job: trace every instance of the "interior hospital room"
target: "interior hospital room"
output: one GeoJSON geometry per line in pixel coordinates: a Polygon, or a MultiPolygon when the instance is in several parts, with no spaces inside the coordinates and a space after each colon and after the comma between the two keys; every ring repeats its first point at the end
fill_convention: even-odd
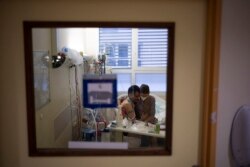
{"type": "MultiPolygon", "coordinates": [[[[180,167],[201,166],[230,167],[236,157],[232,157],[230,141],[233,121],[239,108],[244,104],[249,104],[250,94],[250,79],[249,32],[250,0],[224,0],[220,1],[192,0],[167,0],[153,1],[149,0],[127,1],[102,0],[82,1],[75,0],[49,1],[40,0],[32,1],[1,0],[0,3],[2,7],[0,13],[2,19],[1,30],[1,92],[0,117],[1,121],[0,154],[0,167],[31,167],[58,166],[63,167],[72,166],[76,167],[85,166],[119,166],[123,167],[140,165],[145,167],[158,166],[180,167]],[[152,86],[153,78],[142,80],[142,72],[146,77],[147,71],[137,67],[137,61],[136,51],[131,51],[130,55],[132,60],[129,68],[119,68],[114,66],[115,58],[118,54],[110,54],[120,50],[119,55],[123,55],[122,48],[127,52],[126,46],[117,48],[108,43],[104,49],[97,29],[95,37],[90,37],[91,28],[80,31],[71,31],[64,29],[54,29],[56,25],[45,27],[32,27],[32,46],[26,52],[27,40],[31,42],[31,35],[24,32],[23,21],[50,22],[101,21],[106,22],[167,22],[172,21],[176,24],[174,40],[174,79],[173,102],[171,154],[167,156],[160,156],[154,148],[170,143],[162,143],[160,137],[152,137],[152,135],[161,136],[162,128],[158,134],[155,128],[157,124],[149,124],[147,132],[141,130],[141,134],[150,134],[150,146],[141,146],[142,136],[137,133],[131,133],[131,128],[123,128],[122,120],[116,128],[113,122],[119,123],[119,98],[128,94],[128,88],[132,85],[148,84],[150,88],[150,94],[157,96],[155,116],[158,120],[158,124],[165,120],[166,129],[168,129],[168,116],[159,118],[161,111],[168,112],[168,103],[168,93],[156,90],[159,86],[152,86]],[[91,80],[90,75],[96,76],[96,82],[99,76],[111,75],[108,81],[112,85],[115,74],[117,83],[116,107],[94,108],[84,107],[84,98],[83,83],[91,80]],[[128,150],[119,150],[111,156],[98,156],[101,154],[106,155],[113,151],[103,149],[95,151],[88,149],[82,149],[77,153],[69,149],[69,141],[83,143],[109,143],[109,148],[116,143],[121,144],[127,143],[128,150]],[[99,74],[94,62],[100,62],[98,56],[105,58],[105,73],[99,74]],[[67,49],[82,56],[82,61],[76,65],[67,53],[67,49]],[[65,56],[65,61],[59,61],[58,53],[65,56]],[[149,147],[151,147],[151,156],[145,155],[149,147]],[[27,63],[30,58],[33,62],[28,65],[31,69],[27,68],[27,63]],[[96,124],[92,118],[96,112],[96,124]],[[46,63],[53,58],[55,63],[46,63]],[[35,59],[39,56],[46,59],[35,59]],[[63,30],[69,32],[63,35],[63,30]],[[30,77],[35,71],[34,78],[30,77]],[[211,121],[211,116],[216,119],[211,121]],[[108,56],[112,56],[112,62],[108,56]],[[102,115],[103,120],[98,119],[102,115]],[[139,156],[134,156],[139,152],[139,156]],[[30,87],[26,86],[31,83],[30,87]]],[[[163,72],[167,78],[157,77],[157,79],[165,79],[168,90],[169,71],[153,68],[149,72],[160,76],[163,72]]],[[[241,145],[246,137],[242,137],[236,132],[245,132],[235,130],[241,145]]],[[[141,125],[144,129],[145,124],[137,124],[141,120],[136,120],[134,125],[141,125]]],[[[250,121],[246,120],[245,125],[249,125],[250,121]]],[[[136,43],[130,47],[136,49],[136,43]]],[[[165,135],[167,142],[168,130],[165,135]]],[[[133,42],[139,39],[133,38],[133,42]]],[[[121,56],[119,60],[126,58],[121,56]]],[[[136,31],[131,32],[135,35],[136,31]]]]}
{"type": "Polygon", "coordinates": [[[36,138],[37,148],[99,148],[108,147],[112,149],[138,149],[148,147],[161,148],[165,146],[166,104],[167,81],[168,41],[168,29],[138,28],[32,28],[32,44],[34,72],[34,81],[36,138]],[[141,115],[144,109],[136,111],[135,104],[128,94],[128,89],[133,87],[131,95],[134,100],[136,96],[138,102],[144,103],[142,95],[146,94],[152,96],[155,100],[154,106],[150,109],[153,114],[153,121],[142,119],[141,115]],[[129,104],[132,104],[132,110],[126,115],[122,106],[126,99],[129,104]],[[142,93],[140,87],[145,84],[149,89],[148,93],[142,93]],[[137,94],[135,87],[139,89],[139,94],[137,94]],[[135,114],[139,113],[139,117],[135,114]]]}

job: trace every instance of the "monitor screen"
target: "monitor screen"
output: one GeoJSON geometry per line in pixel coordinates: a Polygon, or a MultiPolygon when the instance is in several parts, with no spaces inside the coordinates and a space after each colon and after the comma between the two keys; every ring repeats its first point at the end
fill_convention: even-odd
{"type": "Polygon", "coordinates": [[[112,74],[96,75],[93,74],[83,75],[83,106],[86,108],[100,108],[117,107],[117,79],[116,75],[112,74]]]}

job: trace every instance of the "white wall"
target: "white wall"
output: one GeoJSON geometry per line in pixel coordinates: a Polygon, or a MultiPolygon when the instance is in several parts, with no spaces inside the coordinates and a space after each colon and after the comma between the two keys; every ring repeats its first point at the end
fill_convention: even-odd
{"type": "Polygon", "coordinates": [[[83,52],[85,49],[84,45],[85,43],[85,39],[84,41],[85,35],[85,29],[79,28],[58,28],[57,30],[56,28],[57,44],[57,51],[62,51],[60,50],[64,47],[67,47],[75,50],[79,52],[83,52]]]}
{"type": "Polygon", "coordinates": [[[88,56],[92,56],[97,57],[99,49],[99,33],[98,28],[58,28],[57,31],[57,50],[59,51],[64,47],[68,47],[75,50],[79,52],[82,52],[88,56]]]}
{"type": "Polygon", "coordinates": [[[230,167],[230,153],[229,140],[230,130],[233,118],[236,111],[241,105],[246,104],[250,105],[250,9],[250,0],[223,0],[222,14],[221,51],[219,81],[218,111],[217,135],[216,148],[216,167],[230,167]]]}
{"type": "Polygon", "coordinates": [[[167,1],[159,0],[118,0],[93,0],[89,1],[85,0],[80,1],[76,0],[69,1],[65,0],[58,1],[36,0],[25,0],[20,2],[13,0],[2,0],[0,3],[1,8],[0,15],[2,22],[1,27],[1,49],[0,64],[1,80],[0,93],[1,91],[0,134],[0,149],[1,147],[0,164],[1,167],[28,167],[59,166],[64,167],[71,166],[75,167],[86,166],[118,166],[123,167],[139,165],[146,167],[158,166],[179,167],[189,167],[198,162],[198,148],[200,127],[201,92],[202,74],[203,68],[202,63],[204,51],[205,31],[205,13],[206,5],[205,0],[165,0],[167,1]],[[175,44],[175,57],[173,123],[173,154],[170,156],[133,156],[129,157],[125,156],[105,157],[28,157],[28,150],[27,126],[26,113],[25,72],[23,34],[22,21],[24,20],[92,21],[173,21],[176,23],[175,44]]]}
{"type": "MultiPolygon", "coordinates": [[[[52,65],[49,65],[49,91],[49,102],[45,105],[41,107],[36,110],[36,136],[37,148],[46,148],[57,147],[55,148],[67,147],[68,141],[72,139],[72,127],[74,120],[71,116],[72,115],[69,106],[76,100],[75,85],[75,68],[69,68],[68,64],[64,63],[63,65],[58,68],[52,68],[52,65]]],[[[38,29],[34,29],[32,33],[33,51],[49,51],[50,55],[52,50],[52,29],[46,28],[42,28],[38,29]]],[[[81,77],[83,72],[83,66],[77,66],[78,70],[78,79],[79,83],[82,83],[81,77]]],[[[35,92],[35,96],[38,97],[37,95],[35,92]]],[[[79,39],[77,42],[80,43],[79,39]]]]}
{"type": "Polygon", "coordinates": [[[97,58],[99,53],[99,28],[86,28],[85,33],[86,33],[85,44],[85,49],[84,53],[88,56],[91,56],[97,58]]]}

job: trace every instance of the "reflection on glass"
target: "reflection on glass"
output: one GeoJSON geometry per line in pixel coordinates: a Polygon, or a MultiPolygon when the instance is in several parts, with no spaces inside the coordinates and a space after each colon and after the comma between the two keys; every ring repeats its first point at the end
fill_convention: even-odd
{"type": "Polygon", "coordinates": [[[33,56],[34,82],[35,100],[35,108],[38,109],[39,109],[45,105],[49,102],[49,98],[50,93],[49,88],[49,55],[48,51],[33,51],[33,56]]]}

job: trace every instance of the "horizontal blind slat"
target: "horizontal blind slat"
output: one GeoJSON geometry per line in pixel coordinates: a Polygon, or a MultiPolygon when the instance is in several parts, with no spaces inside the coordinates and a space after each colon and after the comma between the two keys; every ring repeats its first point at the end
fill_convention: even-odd
{"type": "Polygon", "coordinates": [[[152,29],[142,28],[138,30],[138,66],[141,67],[157,67],[161,66],[165,67],[167,64],[167,60],[168,46],[167,48],[168,40],[168,30],[166,29],[152,29]]]}
{"type": "Polygon", "coordinates": [[[107,55],[107,60],[106,62],[107,66],[116,67],[130,68],[131,66],[131,53],[132,33],[132,29],[130,28],[100,28],[99,31],[99,51],[101,52],[105,52],[107,55]]]}

